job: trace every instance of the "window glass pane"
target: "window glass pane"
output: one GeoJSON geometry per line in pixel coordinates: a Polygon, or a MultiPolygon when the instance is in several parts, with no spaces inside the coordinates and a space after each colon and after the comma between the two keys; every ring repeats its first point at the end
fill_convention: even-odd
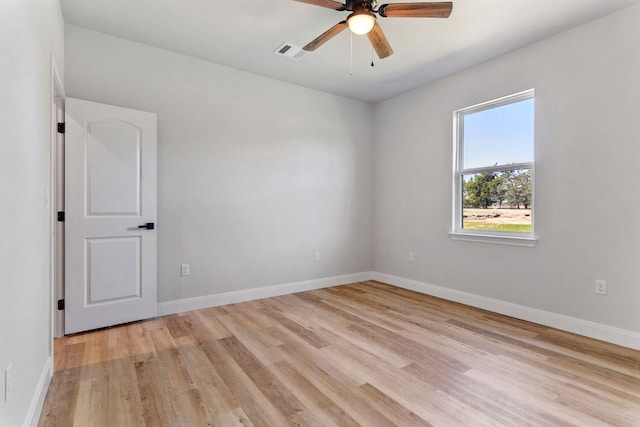
{"type": "Polygon", "coordinates": [[[462,184],[463,210],[462,229],[532,233],[532,175],[530,169],[515,169],[501,172],[491,172],[469,175],[463,175],[462,184]]]}
{"type": "Polygon", "coordinates": [[[469,114],[464,114],[463,129],[464,135],[463,160],[463,169],[520,163],[533,162],[534,130],[534,98],[521,101],[469,114]]]}

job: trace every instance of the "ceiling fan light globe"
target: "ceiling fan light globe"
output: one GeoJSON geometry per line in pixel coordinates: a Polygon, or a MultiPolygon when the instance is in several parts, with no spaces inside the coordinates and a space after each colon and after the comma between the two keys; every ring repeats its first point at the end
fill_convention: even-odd
{"type": "Polygon", "coordinates": [[[350,29],[354,34],[358,35],[362,35],[366,34],[371,31],[375,24],[375,15],[368,13],[359,13],[350,15],[346,21],[350,29]]]}

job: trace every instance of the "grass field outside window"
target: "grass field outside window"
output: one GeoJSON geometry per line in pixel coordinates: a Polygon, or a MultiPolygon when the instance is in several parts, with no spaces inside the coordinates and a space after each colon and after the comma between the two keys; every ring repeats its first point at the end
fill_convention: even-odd
{"type": "Polygon", "coordinates": [[[531,233],[532,229],[531,222],[531,209],[511,209],[490,208],[486,209],[463,209],[464,225],[464,229],[515,232],[531,233]]]}

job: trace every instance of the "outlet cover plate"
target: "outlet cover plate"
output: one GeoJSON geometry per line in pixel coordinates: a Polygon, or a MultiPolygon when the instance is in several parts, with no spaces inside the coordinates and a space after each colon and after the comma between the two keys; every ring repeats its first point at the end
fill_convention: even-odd
{"type": "Polygon", "coordinates": [[[605,280],[600,280],[600,279],[595,281],[595,293],[598,295],[607,295],[608,290],[607,281],[605,280]]]}
{"type": "Polygon", "coordinates": [[[180,269],[180,275],[184,277],[185,276],[189,276],[190,274],[190,265],[188,264],[181,264],[180,269]]]}

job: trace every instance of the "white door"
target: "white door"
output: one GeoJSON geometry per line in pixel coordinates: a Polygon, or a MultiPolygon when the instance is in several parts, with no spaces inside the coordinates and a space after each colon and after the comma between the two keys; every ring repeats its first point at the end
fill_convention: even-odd
{"type": "Polygon", "coordinates": [[[70,98],[66,98],[65,109],[65,310],[65,334],[73,333],[153,317],[157,314],[156,217],[157,210],[156,189],[156,114],[70,98]]]}

